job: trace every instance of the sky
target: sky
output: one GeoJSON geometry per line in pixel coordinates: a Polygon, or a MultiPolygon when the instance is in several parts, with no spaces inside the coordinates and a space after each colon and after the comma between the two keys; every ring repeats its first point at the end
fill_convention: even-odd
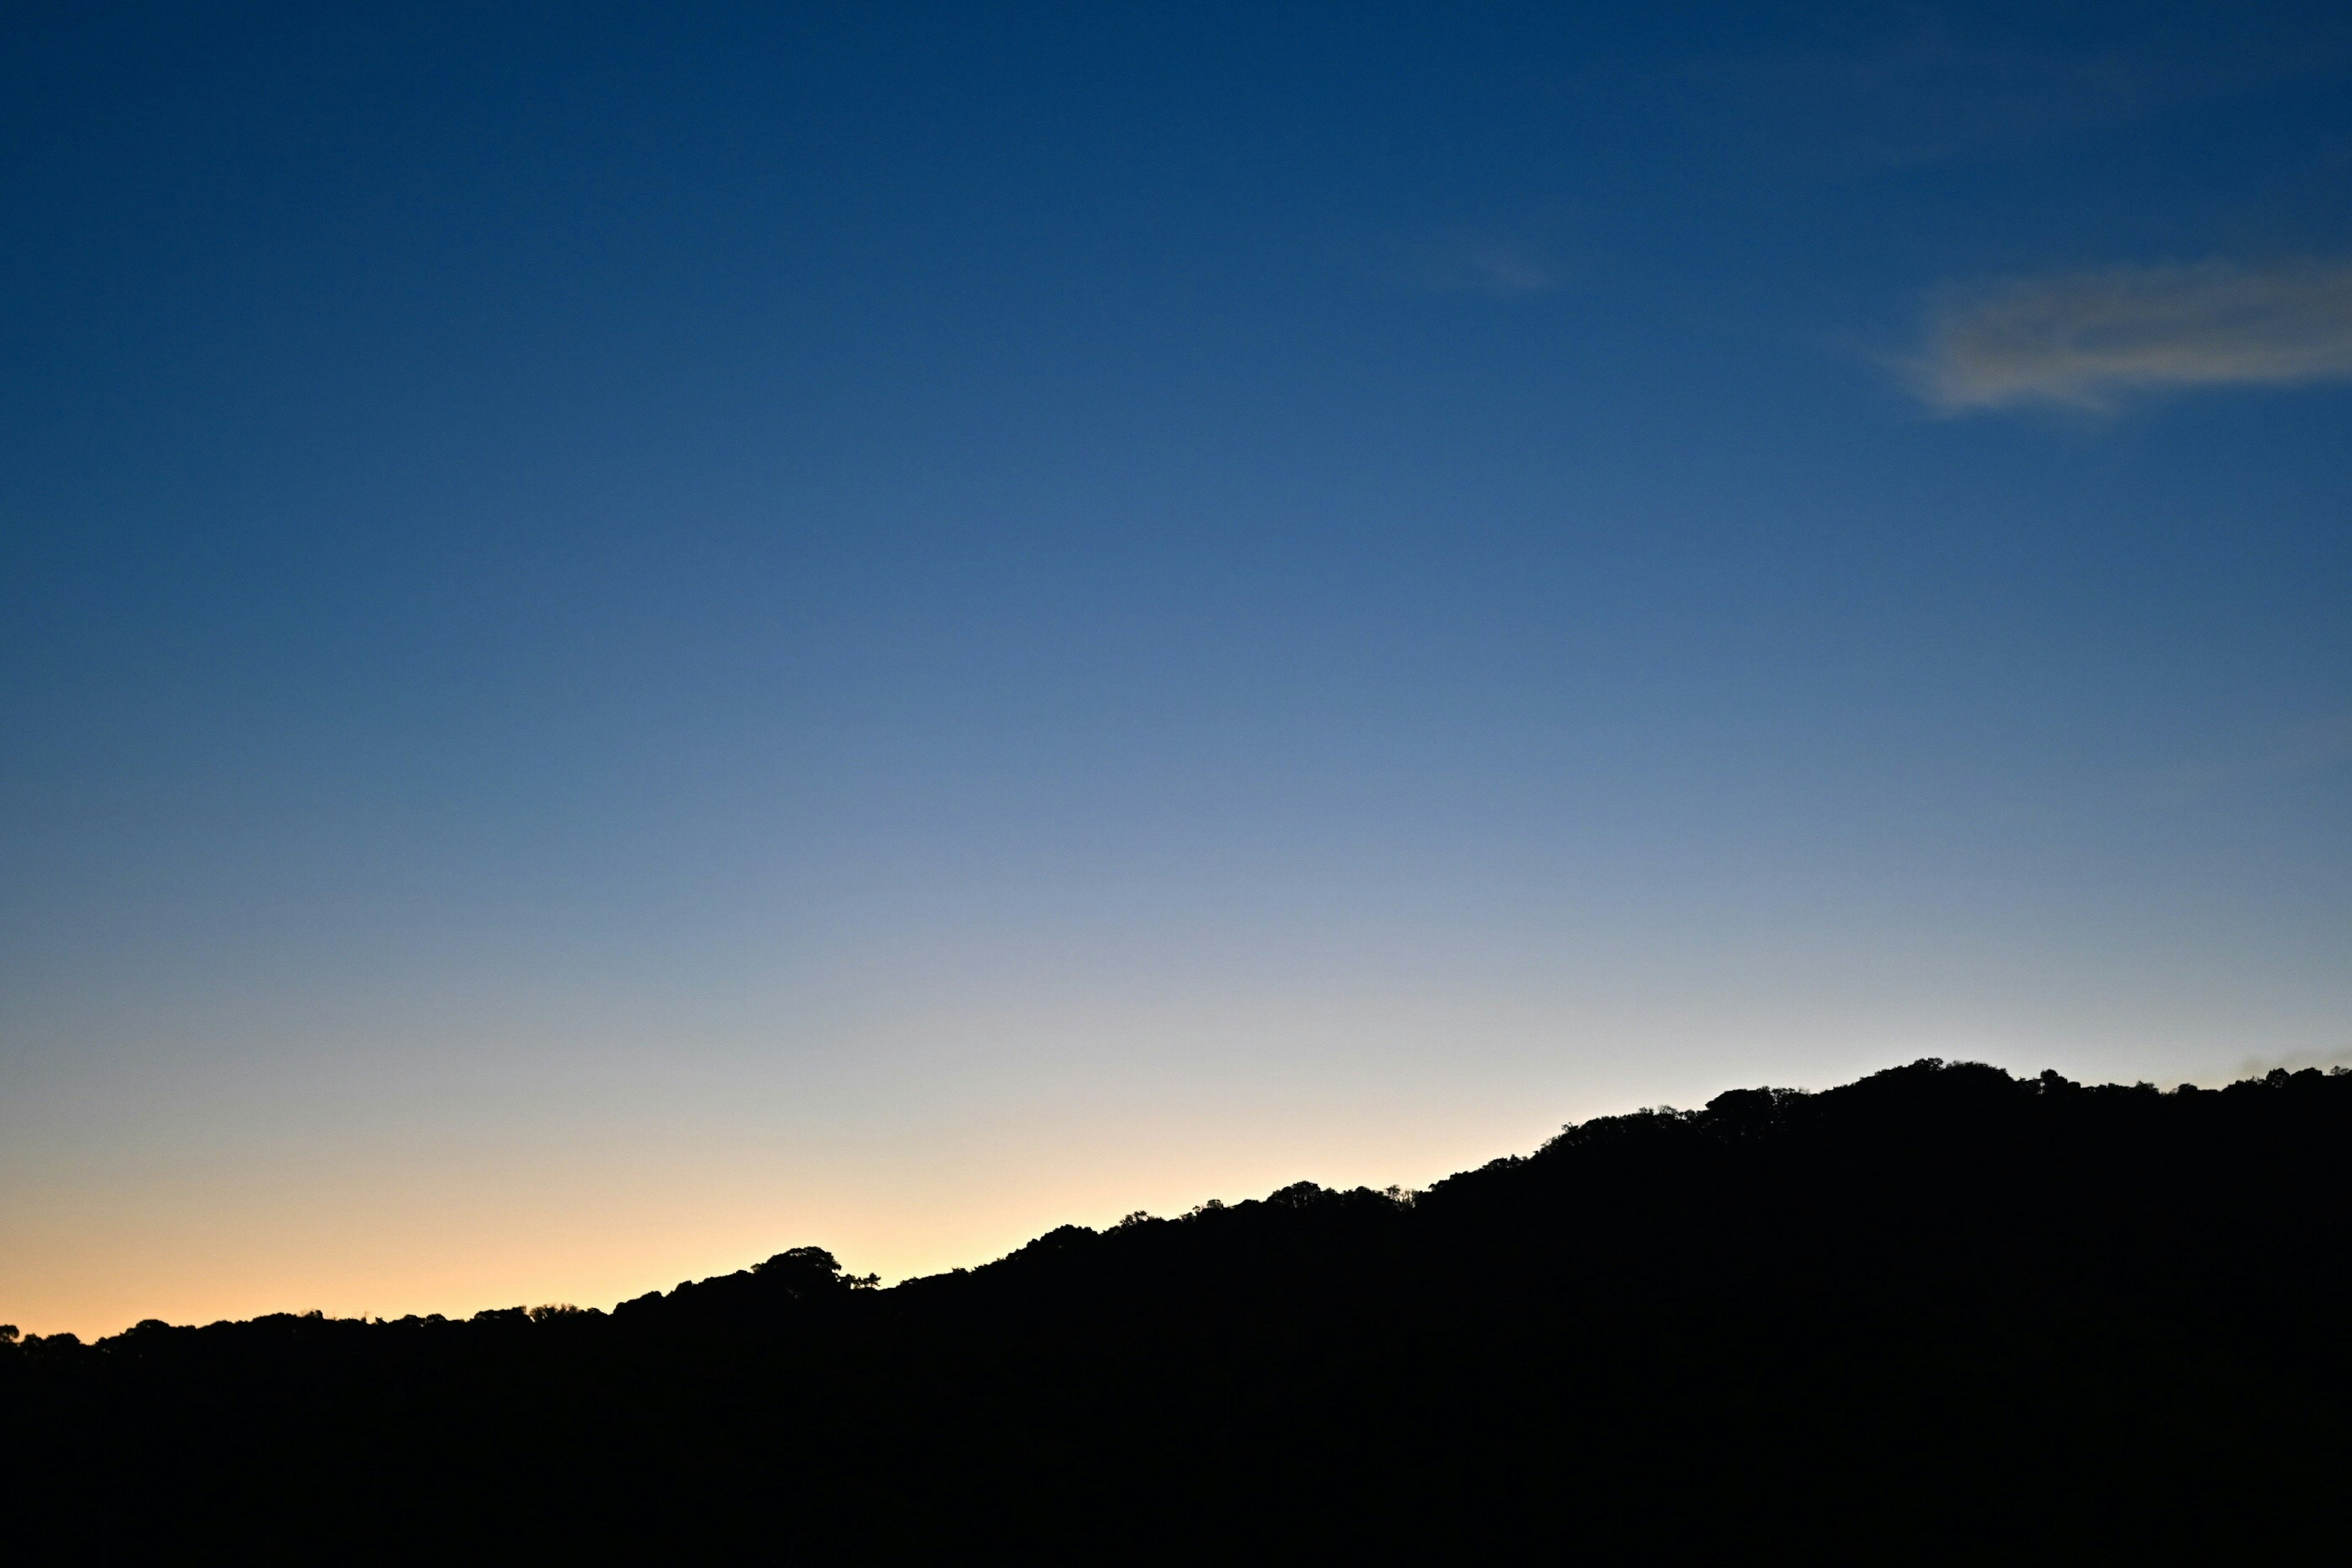
{"type": "Polygon", "coordinates": [[[2352,1058],[2352,18],[2323,5],[436,6],[23,6],[0,62],[0,1318],[44,1333],[307,1310],[370,1316],[621,1299],[812,1244],[890,1279],[984,1261],[1053,1226],[1256,1195],[1291,1181],[1412,1186],[1538,1143],[1567,1121],[1763,1083],[1820,1088],[1925,1054],[2163,1085],[2352,1058]]]}

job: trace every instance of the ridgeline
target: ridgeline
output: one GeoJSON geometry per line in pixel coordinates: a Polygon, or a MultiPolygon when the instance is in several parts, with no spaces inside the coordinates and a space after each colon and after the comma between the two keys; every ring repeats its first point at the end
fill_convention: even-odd
{"type": "Polygon", "coordinates": [[[311,1563],[443,1561],[1292,1563],[1651,1557],[2319,1561],[2339,1547],[2352,1418],[2352,1073],[2276,1072],[2216,1091],[2095,1087],[1929,1059],[1826,1091],[1732,1090],[1701,1110],[1603,1118],[1417,1194],[1289,1186],[1261,1200],[1049,1234],[989,1266],[877,1289],[812,1247],[603,1312],[554,1307],[378,1322],[285,1315],[192,1329],[149,1321],[99,1343],[0,1335],[0,1423],[14,1561],[311,1563]]]}

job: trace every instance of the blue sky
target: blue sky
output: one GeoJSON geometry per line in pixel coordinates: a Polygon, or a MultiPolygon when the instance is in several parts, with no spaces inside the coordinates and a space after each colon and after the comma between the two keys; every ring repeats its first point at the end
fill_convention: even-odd
{"type": "Polygon", "coordinates": [[[1831,8],[1040,7],[39,10],[6,51],[0,259],[0,1314],[34,1330],[304,1307],[380,1312],[619,1296],[810,1241],[893,1276],[980,1259],[1049,1226],[1316,1180],[1412,1183],[1535,1142],[1564,1120],[1758,1082],[1820,1084],[1925,1052],[2166,1083],[2352,1053],[2352,542],[2344,525],[2352,345],[2352,32],[2329,8],[1853,5],[1831,8]]]}

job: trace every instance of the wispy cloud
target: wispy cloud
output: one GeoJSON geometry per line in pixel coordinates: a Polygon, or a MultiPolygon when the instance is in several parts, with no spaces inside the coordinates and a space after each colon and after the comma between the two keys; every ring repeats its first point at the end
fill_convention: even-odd
{"type": "Polygon", "coordinates": [[[1548,292],[1560,287],[1559,270],[1538,251],[1518,244],[1476,237],[1458,237],[1441,243],[1412,246],[1392,273],[1393,279],[1412,289],[1441,292],[1471,292],[1511,299],[1548,292]]]}
{"type": "Polygon", "coordinates": [[[2033,405],[2104,410],[2128,395],[2179,388],[2293,384],[2352,377],[2352,265],[2311,263],[2255,268],[2214,260],[2198,265],[2115,268],[2011,282],[1952,295],[1930,313],[1924,351],[1906,365],[1922,397],[1941,410],[1954,414],[2033,405]]]}
{"type": "Polygon", "coordinates": [[[1506,245],[1474,243],[1462,247],[1458,259],[1462,275],[1475,286],[1498,294],[1522,294],[1546,291],[1557,286],[1552,269],[1538,258],[1523,250],[1506,245]]]}

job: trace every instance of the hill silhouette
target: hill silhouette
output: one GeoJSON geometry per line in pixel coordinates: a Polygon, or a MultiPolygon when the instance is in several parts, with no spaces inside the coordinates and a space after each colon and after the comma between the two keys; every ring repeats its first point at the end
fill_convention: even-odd
{"type": "Polygon", "coordinates": [[[1826,1558],[2322,1561],[2338,1542],[2352,1432],[2352,1073],[2278,1072],[2217,1089],[2095,1087],[1927,1059],[1822,1092],[1737,1089],[1695,1112],[1652,1110],[1574,1124],[1543,1147],[1411,1193],[1287,1186],[1261,1200],[1049,1233],[993,1264],[878,1289],[814,1247],[599,1311],[551,1307],[377,1322],[284,1315],[193,1329],[150,1321],[99,1343],[0,1335],[9,1531],[31,1562],[620,1561],[1147,1563],[1826,1558]]]}

